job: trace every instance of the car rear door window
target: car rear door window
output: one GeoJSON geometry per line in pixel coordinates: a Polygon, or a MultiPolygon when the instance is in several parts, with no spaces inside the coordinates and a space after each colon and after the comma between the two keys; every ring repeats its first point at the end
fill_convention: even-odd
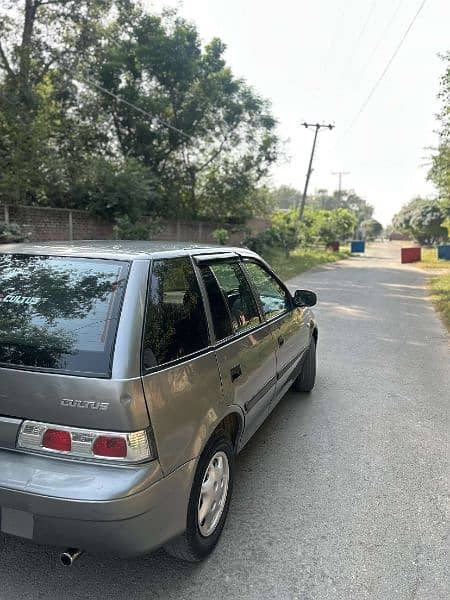
{"type": "Polygon", "coordinates": [[[188,256],[173,259],[157,260],[153,262],[148,293],[147,311],[143,347],[143,367],[148,369],[180,359],[203,349],[209,345],[208,332],[202,297],[192,264],[188,256]]]}
{"type": "Polygon", "coordinates": [[[129,262],[111,260],[13,254],[0,254],[0,365],[5,366],[62,372],[66,373],[105,377],[110,376],[112,354],[123,295],[126,285],[129,268],[129,262]]]}
{"type": "Polygon", "coordinates": [[[291,301],[286,291],[274,277],[263,267],[256,262],[245,261],[244,266],[250,278],[251,282],[258,294],[264,315],[269,319],[276,317],[288,311],[291,307],[291,301]]]}
{"type": "Polygon", "coordinates": [[[250,287],[238,262],[231,262],[213,263],[210,266],[211,271],[215,277],[227,305],[231,319],[232,329],[233,333],[237,333],[256,326],[261,322],[256,302],[251,291],[250,287]]]}

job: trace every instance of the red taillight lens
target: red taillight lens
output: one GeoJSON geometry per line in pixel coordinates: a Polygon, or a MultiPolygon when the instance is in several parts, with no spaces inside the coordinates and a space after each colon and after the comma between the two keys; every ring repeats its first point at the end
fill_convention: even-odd
{"type": "Polygon", "coordinates": [[[127,454],[127,445],[125,439],[120,437],[106,436],[98,436],[95,441],[92,450],[94,455],[115,458],[126,458],[127,454]]]}
{"type": "Polygon", "coordinates": [[[71,436],[69,432],[61,430],[53,429],[47,429],[44,434],[42,440],[42,445],[44,448],[59,451],[70,452],[72,447],[71,436]]]}

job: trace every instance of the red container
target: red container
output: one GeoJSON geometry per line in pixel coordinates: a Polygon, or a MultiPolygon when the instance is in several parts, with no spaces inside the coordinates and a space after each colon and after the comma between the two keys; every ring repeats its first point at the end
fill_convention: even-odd
{"type": "Polygon", "coordinates": [[[417,262],[421,260],[421,247],[411,247],[409,248],[401,248],[401,263],[408,263],[417,262]]]}
{"type": "Polygon", "coordinates": [[[340,245],[339,241],[334,241],[329,243],[328,243],[326,247],[327,250],[331,250],[334,252],[339,252],[340,245]]]}

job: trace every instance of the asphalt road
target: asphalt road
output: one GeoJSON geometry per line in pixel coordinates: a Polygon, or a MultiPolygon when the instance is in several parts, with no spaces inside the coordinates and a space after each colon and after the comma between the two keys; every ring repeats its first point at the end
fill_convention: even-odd
{"type": "Polygon", "coordinates": [[[449,338],[430,304],[422,272],[398,265],[398,247],[378,246],[367,254],[299,277],[289,283],[316,290],[320,296],[319,373],[315,391],[310,395],[288,394],[237,459],[237,482],[228,521],[218,549],[207,562],[199,565],[183,564],[160,552],[133,561],[84,555],[71,570],[59,567],[56,551],[0,534],[0,599],[72,598],[212,600],[219,599],[383,600],[442,599],[449,597],[446,505],[450,385],[449,338]]]}

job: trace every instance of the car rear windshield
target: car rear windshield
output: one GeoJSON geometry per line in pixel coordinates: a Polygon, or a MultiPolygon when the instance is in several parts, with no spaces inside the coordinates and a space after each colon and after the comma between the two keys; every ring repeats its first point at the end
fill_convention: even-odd
{"type": "Polygon", "coordinates": [[[0,254],[0,366],[104,377],[110,376],[112,355],[120,310],[130,264],[123,261],[43,256],[0,254]]]}

